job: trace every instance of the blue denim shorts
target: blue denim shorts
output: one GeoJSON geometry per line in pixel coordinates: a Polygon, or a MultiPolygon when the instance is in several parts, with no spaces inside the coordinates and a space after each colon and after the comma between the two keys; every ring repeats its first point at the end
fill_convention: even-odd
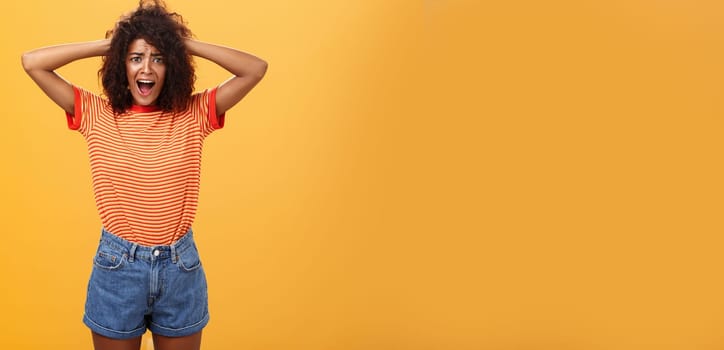
{"type": "Polygon", "coordinates": [[[191,335],[201,330],[209,322],[207,287],[205,276],[191,230],[172,245],[147,247],[136,244],[119,237],[103,229],[99,246],[93,261],[93,267],[89,283],[83,321],[91,330],[101,335],[116,339],[126,339],[141,336],[148,329],[155,334],[171,337],[191,335]]]}

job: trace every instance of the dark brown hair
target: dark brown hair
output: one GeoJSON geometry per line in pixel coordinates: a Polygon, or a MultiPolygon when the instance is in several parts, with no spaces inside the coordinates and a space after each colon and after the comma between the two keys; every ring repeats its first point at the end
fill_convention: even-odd
{"type": "Polygon", "coordinates": [[[168,12],[162,0],[140,0],[138,8],[132,12],[121,17],[114,27],[106,33],[106,38],[111,38],[110,48],[98,73],[101,79],[104,91],[114,112],[120,114],[128,110],[133,104],[133,99],[129,90],[125,63],[129,45],[136,39],[143,39],[158,49],[163,56],[166,67],[166,72],[163,88],[155,104],[162,110],[177,112],[186,109],[189,104],[195,81],[195,70],[192,57],[187,51],[185,47],[184,39],[191,38],[192,34],[179,14],[168,12]]]}

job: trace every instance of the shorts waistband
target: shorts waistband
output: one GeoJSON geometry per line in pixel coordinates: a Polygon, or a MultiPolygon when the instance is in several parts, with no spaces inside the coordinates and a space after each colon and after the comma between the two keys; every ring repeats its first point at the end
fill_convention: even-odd
{"type": "Polygon", "coordinates": [[[183,253],[185,250],[194,246],[193,235],[192,229],[190,229],[179,239],[171,245],[144,246],[127,240],[110,232],[103,228],[101,232],[100,243],[108,245],[127,254],[128,261],[133,262],[135,258],[148,261],[164,259],[171,259],[175,264],[179,254],[183,253]]]}

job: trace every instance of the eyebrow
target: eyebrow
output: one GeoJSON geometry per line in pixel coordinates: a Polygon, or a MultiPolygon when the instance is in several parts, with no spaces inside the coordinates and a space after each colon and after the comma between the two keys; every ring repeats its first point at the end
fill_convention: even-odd
{"type": "MultiPolygon", "coordinates": [[[[142,56],[145,54],[141,52],[131,52],[127,55],[132,56],[142,56]]],[[[152,53],[151,56],[154,57],[163,56],[163,54],[159,53],[152,53]]]]}

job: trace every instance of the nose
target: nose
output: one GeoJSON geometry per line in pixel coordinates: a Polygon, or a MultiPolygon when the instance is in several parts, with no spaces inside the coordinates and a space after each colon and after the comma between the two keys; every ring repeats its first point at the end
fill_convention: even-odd
{"type": "Polygon", "coordinates": [[[150,59],[147,59],[143,60],[143,63],[141,68],[141,72],[144,73],[150,73],[150,59]]]}

